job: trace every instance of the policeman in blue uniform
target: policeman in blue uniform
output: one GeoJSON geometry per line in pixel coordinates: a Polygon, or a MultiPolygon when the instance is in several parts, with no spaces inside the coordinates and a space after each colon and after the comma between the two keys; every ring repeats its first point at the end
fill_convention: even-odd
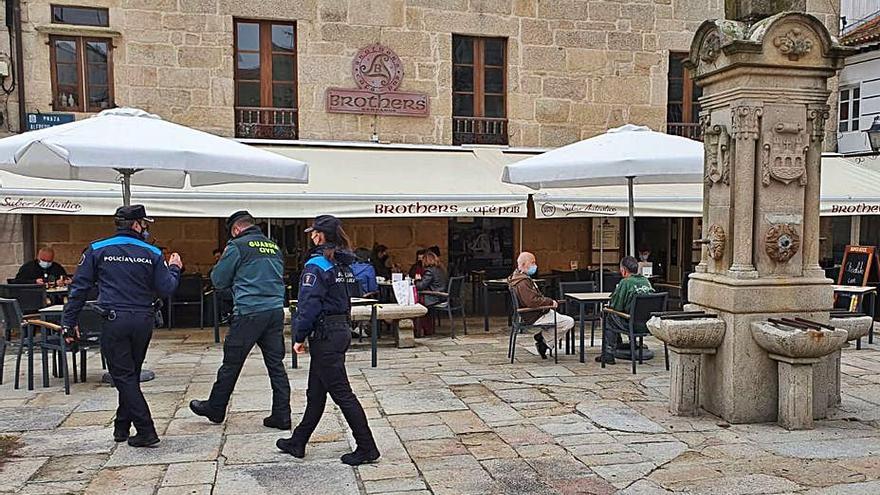
{"type": "Polygon", "coordinates": [[[284,322],[285,286],[283,276],[284,263],[281,251],[277,244],[265,236],[247,211],[239,211],[228,217],[226,227],[231,237],[221,257],[211,272],[212,283],[217,291],[231,288],[233,296],[233,317],[224,344],[224,357],[208,401],[192,400],[189,407],[195,414],[203,416],[216,423],[224,421],[229,400],[247,356],[256,344],[260,348],[273,391],[271,415],[263,419],[264,426],[288,431],[291,426],[290,387],[283,361],[286,349],[283,336],[284,322]]]}
{"type": "Polygon", "coordinates": [[[101,348],[119,396],[113,435],[116,442],[127,441],[132,447],[149,447],[159,442],[149,408],[140,388],[141,371],[155,323],[155,312],[153,304],[157,297],[167,297],[177,289],[182,263],[178,253],[172,254],[167,264],[158,248],[146,242],[149,235],[148,225],[154,221],[146,215],[143,205],[132,205],[118,208],[113,218],[118,232],[112,237],[94,242],[85,249],[75,273],[62,319],[65,334],[77,333],[78,317],[86,301],[87,294],[97,285],[99,293],[97,304],[106,319],[101,336],[101,348]],[[137,434],[130,437],[130,429],[133,424],[137,434]]]}
{"type": "Polygon", "coordinates": [[[294,352],[304,353],[304,339],[309,338],[311,361],[309,372],[306,409],[300,422],[289,439],[280,439],[275,443],[279,449],[299,458],[305,457],[305,446],[323,414],[328,393],[341,410],[352,432],[357,444],[356,450],[341,457],[342,462],[353,466],[375,461],[380,456],[366,418],[363,408],[352,391],[345,368],[345,354],[351,342],[350,304],[351,288],[358,285],[349,265],[356,259],[350,249],[350,242],[338,219],[327,214],[316,218],[312,226],[306,230],[315,246],[301,274],[297,312],[293,320],[294,338],[294,352]]]}

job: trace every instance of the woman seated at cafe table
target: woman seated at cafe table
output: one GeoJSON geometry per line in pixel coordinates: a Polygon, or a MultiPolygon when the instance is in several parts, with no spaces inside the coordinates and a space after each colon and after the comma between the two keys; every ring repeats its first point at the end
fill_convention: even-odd
{"type": "MultiPolygon", "coordinates": [[[[419,291],[438,292],[445,292],[448,288],[448,280],[447,275],[441,264],[438,256],[432,251],[428,250],[424,254],[423,258],[424,272],[421,276],[417,276],[415,281],[416,287],[419,291]]],[[[423,297],[425,306],[431,306],[444,301],[446,299],[430,294],[428,294],[423,297]]]]}

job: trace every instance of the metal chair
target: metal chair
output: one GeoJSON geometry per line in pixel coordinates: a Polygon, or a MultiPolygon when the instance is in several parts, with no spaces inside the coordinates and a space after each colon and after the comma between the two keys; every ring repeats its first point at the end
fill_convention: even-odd
{"type": "Polygon", "coordinates": [[[596,272],[596,286],[599,287],[602,292],[613,292],[615,289],[618,283],[622,280],[622,276],[617,272],[613,272],[605,271],[602,275],[602,286],[598,282],[599,272],[596,272]]]}
{"type": "Polygon", "coordinates": [[[514,361],[517,335],[525,330],[537,329],[539,332],[552,327],[554,334],[554,338],[555,348],[551,350],[555,363],[558,363],[558,354],[555,349],[558,348],[558,340],[556,314],[554,311],[554,320],[552,324],[528,324],[523,321],[522,315],[528,313],[554,309],[550,306],[546,306],[534,308],[521,308],[516,293],[515,289],[511,287],[509,291],[511,299],[511,320],[508,355],[512,365],[514,361]]]}
{"type": "MultiPolygon", "coordinates": [[[[613,314],[627,321],[627,329],[614,328],[610,331],[621,334],[626,333],[629,339],[630,355],[632,366],[632,373],[636,375],[636,339],[638,339],[638,358],[639,364],[643,364],[643,338],[651,334],[646,325],[652,314],[666,311],[668,294],[662,291],[661,293],[637,294],[631,304],[629,313],[624,313],[608,307],[602,309],[607,314],[613,314]]],[[[605,367],[605,354],[607,345],[603,341],[602,350],[602,367],[605,367]]],[[[666,344],[663,349],[666,350],[666,344]]]]}
{"type": "Polygon", "coordinates": [[[45,286],[41,284],[0,284],[0,298],[14,299],[18,301],[20,308],[24,314],[32,314],[47,306],[48,300],[45,286]]]}
{"type": "Polygon", "coordinates": [[[420,296],[435,296],[443,301],[428,307],[429,312],[437,316],[438,324],[440,320],[439,316],[444,312],[447,314],[451,324],[452,334],[452,338],[455,338],[455,325],[454,312],[460,311],[465,334],[467,335],[467,327],[466,316],[462,294],[466,276],[449,277],[447,292],[431,291],[419,291],[420,296]]]}
{"type": "Polygon", "coordinates": [[[200,275],[182,276],[181,278],[178,287],[174,294],[168,300],[168,319],[167,326],[170,330],[173,326],[173,318],[174,308],[180,306],[199,306],[199,328],[204,328],[204,309],[205,293],[203,280],[200,275]]]}

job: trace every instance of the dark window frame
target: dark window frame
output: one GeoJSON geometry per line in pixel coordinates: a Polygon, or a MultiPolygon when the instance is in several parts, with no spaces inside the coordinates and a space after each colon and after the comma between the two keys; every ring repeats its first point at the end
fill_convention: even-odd
{"type": "Polygon", "coordinates": [[[452,45],[453,52],[452,57],[452,96],[454,101],[456,95],[472,95],[473,115],[457,115],[453,108],[453,117],[465,117],[506,119],[508,114],[507,110],[508,102],[508,39],[503,37],[484,37],[453,34],[452,45]],[[455,67],[471,67],[473,74],[472,91],[455,90],[455,67]],[[473,54],[471,63],[461,63],[455,61],[455,53],[456,39],[471,39],[473,54]],[[485,61],[486,43],[489,40],[502,42],[502,65],[487,65],[485,61]],[[502,69],[502,89],[500,93],[486,91],[484,74],[487,69],[502,69]],[[485,96],[500,96],[502,100],[502,116],[487,117],[485,113],[485,96]]]}
{"type": "Polygon", "coordinates": [[[91,112],[99,112],[107,108],[115,107],[115,93],[113,73],[113,44],[111,38],[87,36],[49,35],[50,67],[52,91],[52,107],[54,111],[91,112]],[[86,47],[88,42],[97,42],[107,44],[107,66],[106,73],[107,83],[93,85],[102,87],[106,86],[108,95],[108,104],[106,108],[91,105],[89,97],[90,89],[94,86],[89,82],[88,68],[89,64],[87,58],[86,47]],[[73,106],[62,105],[58,97],[59,87],[64,86],[71,86],[66,84],[60,85],[58,78],[58,64],[56,52],[56,41],[69,41],[75,44],[76,82],[77,105],[73,106]]]}
{"type": "Polygon", "coordinates": [[[298,58],[297,25],[296,21],[285,21],[256,19],[234,18],[233,23],[234,88],[235,106],[247,108],[272,108],[287,109],[298,111],[298,58]],[[237,64],[239,53],[258,53],[260,62],[260,72],[259,81],[251,79],[239,79],[237,64]],[[250,50],[240,50],[238,43],[238,28],[240,24],[255,24],[259,26],[260,42],[258,51],[250,50]],[[292,52],[272,51],[272,25],[284,26],[293,28],[293,48],[292,52]],[[260,86],[260,107],[254,107],[239,105],[238,100],[239,82],[258,82],[260,86]],[[277,80],[273,79],[273,55],[289,55],[293,60],[293,72],[291,81],[277,80]],[[293,107],[278,107],[274,106],[273,88],[275,84],[293,85],[293,107]]]}
{"type": "Polygon", "coordinates": [[[50,4],[50,11],[51,23],[55,24],[84,26],[109,27],[109,9],[102,7],[96,7],[76,5],[68,5],[50,4]],[[104,14],[105,23],[85,23],[87,24],[80,23],[66,22],[62,20],[56,20],[56,9],[60,10],[67,9],[92,11],[104,14]]]}

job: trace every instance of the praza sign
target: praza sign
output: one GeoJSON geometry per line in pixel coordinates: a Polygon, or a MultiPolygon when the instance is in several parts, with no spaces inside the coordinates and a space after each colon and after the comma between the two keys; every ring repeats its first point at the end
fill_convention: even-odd
{"type": "Polygon", "coordinates": [[[326,111],[332,113],[342,113],[407,116],[427,116],[429,112],[429,100],[427,94],[397,92],[404,75],[402,62],[394,51],[377,43],[362,48],[354,58],[352,64],[352,73],[358,89],[330,88],[326,89],[326,111]]]}

